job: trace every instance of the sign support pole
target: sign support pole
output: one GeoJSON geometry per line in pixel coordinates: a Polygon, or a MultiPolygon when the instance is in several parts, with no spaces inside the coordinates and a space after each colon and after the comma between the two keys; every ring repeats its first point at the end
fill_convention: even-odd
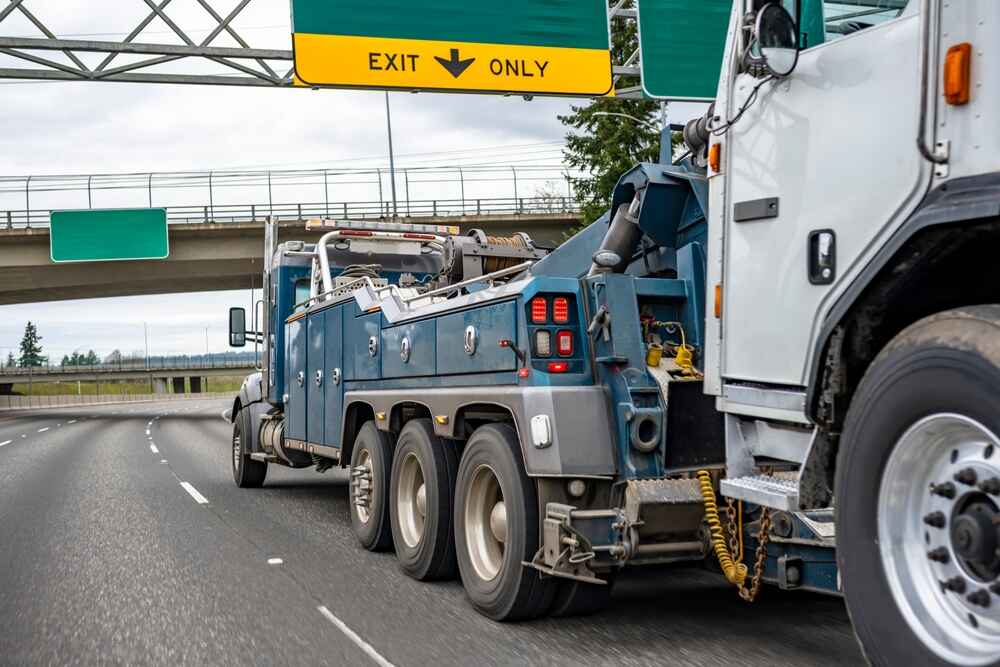
{"type": "Polygon", "coordinates": [[[390,166],[390,171],[393,207],[393,218],[398,217],[398,208],[396,188],[395,170],[394,153],[392,136],[391,115],[388,91],[385,91],[386,118],[387,122],[388,139],[390,166]]]}

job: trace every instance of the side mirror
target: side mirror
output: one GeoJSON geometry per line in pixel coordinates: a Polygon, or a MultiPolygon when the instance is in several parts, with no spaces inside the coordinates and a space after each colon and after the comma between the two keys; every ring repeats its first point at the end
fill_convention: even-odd
{"type": "Polygon", "coordinates": [[[235,307],[230,309],[229,314],[229,342],[231,347],[246,347],[246,312],[244,308],[235,307]]]}
{"type": "Polygon", "coordinates": [[[799,32],[795,20],[781,4],[772,3],[763,7],[758,13],[755,29],[755,38],[762,63],[771,75],[779,78],[789,76],[797,65],[799,54],[799,32]]]}

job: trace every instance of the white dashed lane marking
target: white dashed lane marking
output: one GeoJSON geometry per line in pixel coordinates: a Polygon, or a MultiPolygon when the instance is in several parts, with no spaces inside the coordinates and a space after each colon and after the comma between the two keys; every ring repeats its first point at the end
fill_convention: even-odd
{"type": "Polygon", "coordinates": [[[180,484],[189,495],[199,504],[208,504],[209,502],[207,498],[206,498],[193,487],[190,483],[186,482],[180,482],[180,484]]]}
{"type": "Polygon", "coordinates": [[[38,433],[42,433],[48,431],[49,429],[49,427],[45,427],[37,430],[38,433]]]}
{"type": "Polygon", "coordinates": [[[11,440],[7,440],[3,442],[0,442],[0,447],[6,446],[12,442],[11,440]]]}
{"type": "Polygon", "coordinates": [[[159,451],[155,444],[150,444],[150,449],[152,453],[157,454],[159,453],[159,451]]]}
{"type": "Polygon", "coordinates": [[[381,667],[394,667],[393,663],[389,662],[370,645],[352,630],[324,606],[319,606],[317,610],[325,617],[377,664],[381,667]]]}

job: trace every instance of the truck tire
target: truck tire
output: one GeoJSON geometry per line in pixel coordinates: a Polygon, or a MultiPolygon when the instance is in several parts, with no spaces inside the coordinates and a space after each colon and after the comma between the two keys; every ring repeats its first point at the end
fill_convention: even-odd
{"type": "Polygon", "coordinates": [[[523,564],[533,559],[539,547],[539,522],[536,486],[524,470],[517,438],[511,426],[490,424],[477,428],[466,445],[459,468],[455,507],[456,542],[460,575],[467,595],[476,609],[487,617],[500,621],[526,620],[547,612],[555,589],[551,579],[542,580],[537,571],[523,564]]]}
{"type": "Polygon", "coordinates": [[[453,447],[441,441],[435,434],[430,419],[423,418],[409,421],[402,430],[396,445],[390,479],[390,511],[393,541],[401,568],[412,578],[423,581],[453,578],[456,572],[455,551],[452,523],[457,457],[453,447]]]}
{"type": "Polygon", "coordinates": [[[550,616],[557,617],[588,616],[601,612],[609,606],[616,577],[612,574],[604,577],[607,581],[607,585],[598,585],[566,579],[559,580],[556,584],[556,591],[549,612],[550,616]]]}
{"type": "Polygon", "coordinates": [[[261,487],[266,477],[268,466],[267,462],[250,459],[249,436],[243,436],[251,433],[251,415],[249,409],[242,409],[235,417],[233,426],[232,447],[232,466],[234,481],[239,488],[257,488],[261,487]]]}
{"type": "Polygon", "coordinates": [[[373,421],[367,421],[360,429],[353,445],[350,469],[351,473],[349,498],[352,527],[361,545],[369,551],[384,551],[393,545],[389,506],[390,475],[392,464],[393,444],[389,436],[377,429],[373,421]]]}
{"type": "Polygon", "coordinates": [[[873,665],[999,665],[1000,661],[1000,397],[1000,306],[978,306],[940,313],[912,325],[889,343],[869,368],[851,404],[841,440],[835,481],[837,556],[847,606],[863,648],[873,665]]]}

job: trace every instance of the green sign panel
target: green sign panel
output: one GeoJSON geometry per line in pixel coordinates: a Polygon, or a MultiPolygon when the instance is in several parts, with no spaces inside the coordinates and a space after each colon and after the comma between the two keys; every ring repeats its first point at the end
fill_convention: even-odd
{"type": "Polygon", "coordinates": [[[612,84],[607,0],[507,0],[503,2],[456,0],[292,0],[293,43],[296,81],[301,85],[365,88],[598,96],[611,93],[612,84]]]}
{"type": "Polygon", "coordinates": [[[62,211],[52,211],[50,218],[50,255],[53,262],[86,262],[166,259],[169,254],[169,246],[166,209],[161,208],[151,209],[97,209],[62,211]]]}
{"type": "Polygon", "coordinates": [[[703,101],[714,100],[716,96],[733,0],[639,0],[638,15],[643,90],[646,96],[657,99],[703,101]]]}

